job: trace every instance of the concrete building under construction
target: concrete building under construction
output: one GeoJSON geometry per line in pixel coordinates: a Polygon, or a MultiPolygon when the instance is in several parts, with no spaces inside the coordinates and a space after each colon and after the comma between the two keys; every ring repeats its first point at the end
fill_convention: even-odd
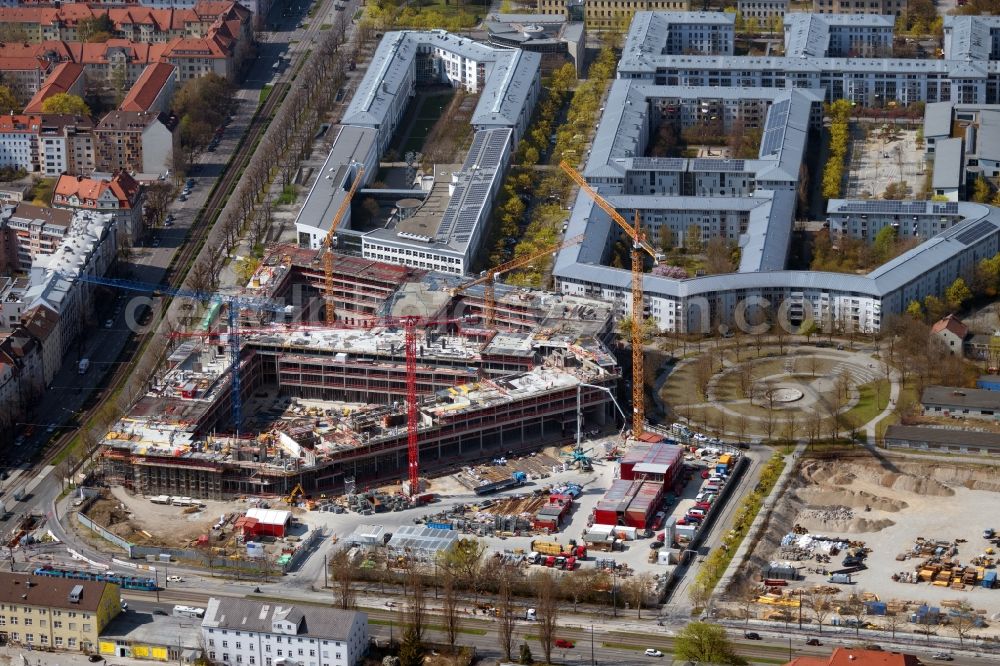
{"type": "MultiPolygon", "coordinates": [[[[240,365],[245,420],[238,435],[218,433],[229,424],[230,396],[226,331],[181,341],[172,351],[160,379],[107,436],[103,459],[106,476],[143,493],[223,498],[239,495],[283,495],[299,483],[309,492],[334,492],[402,478],[407,468],[405,331],[369,318],[375,313],[422,306],[432,317],[462,309],[476,311],[475,295],[469,304],[453,301],[452,284],[435,274],[353,258],[338,258],[338,308],[355,308],[335,329],[279,323],[243,329],[240,365]]],[[[620,376],[617,360],[603,344],[611,329],[610,306],[596,301],[527,290],[498,290],[498,301],[513,303],[495,330],[484,330],[474,317],[450,317],[452,323],[418,331],[417,354],[418,431],[421,470],[441,470],[487,456],[572,441],[577,433],[576,411],[579,400],[586,428],[604,424],[615,417],[608,393],[595,387],[615,387],[620,376]]],[[[282,291],[315,288],[321,271],[311,257],[278,250],[279,261],[266,261],[247,289],[274,297],[282,291]]]]}

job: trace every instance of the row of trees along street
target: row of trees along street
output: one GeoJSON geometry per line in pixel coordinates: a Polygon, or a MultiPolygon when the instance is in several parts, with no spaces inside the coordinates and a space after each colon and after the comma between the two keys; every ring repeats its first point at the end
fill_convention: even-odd
{"type": "Polygon", "coordinates": [[[654,581],[651,574],[643,573],[625,578],[592,569],[578,570],[570,576],[555,576],[547,569],[526,570],[487,556],[486,544],[474,539],[461,539],[452,550],[431,563],[400,561],[385,551],[372,551],[352,560],[349,547],[340,549],[330,555],[328,577],[335,605],[345,609],[355,608],[359,591],[380,594],[397,594],[404,600],[397,606],[400,625],[404,630],[400,654],[401,666],[408,664],[404,658],[415,650],[412,643],[423,643],[426,637],[428,606],[433,603],[450,648],[455,648],[465,617],[481,615],[495,621],[498,644],[506,660],[512,660],[521,628],[531,627],[530,633],[537,635],[546,663],[551,661],[562,606],[571,603],[574,612],[583,604],[602,606],[614,602],[616,609],[627,603],[641,620],[643,609],[650,607],[654,581]],[[526,624],[526,610],[535,608],[536,621],[526,624]]]}

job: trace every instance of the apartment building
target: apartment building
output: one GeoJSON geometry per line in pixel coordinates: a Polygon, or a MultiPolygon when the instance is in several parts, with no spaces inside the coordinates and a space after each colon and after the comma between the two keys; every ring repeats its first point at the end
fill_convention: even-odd
{"type": "Polygon", "coordinates": [[[99,633],[121,611],[119,586],[108,583],[37,576],[28,574],[0,572],[0,637],[9,643],[36,648],[88,652],[96,649],[99,633]]]}
{"type": "Polygon", "coordinates": [[[767,25],[769,21],[776,19],[783,19],[789,8],[789,0],[738,0],[737,7],[738,14],[745,19],[753,19],[757,21],[759,25],[767,25]]]}
{"type": "Polygon", "coordinates": [[[114,27],[113,37],[148,43],[165,43],[177,38],[207,36],[217,22],[235,19],[251,22],[251,12],[234,2],[207,1],[193,3],[187,8],[156,8],[139,5],[123,6],[105,6],[87,3],[73,3],[0,7],[0,29],[25,35],[27,41],[40,42],[48,40],[73,42],[86,40],[80,29],[81,23],[106,15],[114,27]]]}
{"type": "Polygon", "coordinates": [[[212,598],[208,602],[201,630],[208,659],[213,663],[228,666],[271,666],[294,663],[304,666],[356,666],[368,649],[368,621],[366,613],[308,605],[298,606],[277,602],[264,603],[232,597],[212,598]]]}
{"type": "Polygon", "coordinates": [[[655,43],[659,46],[659,50],[649,55],[656,55],[732,55],[734,51],[735,27],[735,14],[720,12],[703,12],[675,11],[645,12],[634,14],[624,50],[642,49],[643,45],[655,43]]]}
{"type": "MultiPolygon", "coordinates": [[[[4,44],[3,52],[0,56],[0,72],[5,86],[9,88],[20,104],[26,103],[38,92],[53,66],[53,63],[40,55],[11,53],[12,45],[4,44]]],[[[9,113],[12,109],[3,109],[3,113],[9,113]]]]}
{"type": "Polygon", "coordinates": [[[852,14],[861,13],[879,15],[888,15],[899,16],[905,13],[908,7],[907,0],[813,0],[812,7],[812,12],[822,14],[852,14]]]}
{"type": "Polygon", "coordinates": [[[813,57],[834,58],[863,57],[891,57],[895,22],[892,16],[865,14],[849,14],[823,15],[804,13],[790,13],[784,17],[785,56],[793,58],[813,57]]]}
{"type": "Polygon", "coordinates": [[[537,0],[536,8],[539,13],[551,15],[564,15],[570,20],[584,20],[588,30],[610,30],[627,29],[629,22],[634,14],[641,11],[671,12],[688,12],[691,7],[690,0],[537,0]]]}
{"type": "MultiPolygon", "coordinates": [[[[967,49],[976,61],[830,57],[827,53],[846,50],[862,34],[885,40],[889,22],[881,17],[808,20],[801,34],[791,36],[797,57],[672,55],[668,46],[669,20],[640,14],[633,23],[583,174],[591,186],[623,208],[640,210],[647,223],[672,226],[672,231],[702,215],[701,236],[737,235],[742,257],[736,273],[689,277],[645,275],[643,312],[666,330],[702,334],[719,331],[721,326],[745,325],[748,304],[772,313],[791,327],[811,320],[828,330],[878,332],[885,315],[902,313],[911,301],[941,295],[945,287],[1000,248],[1000,209],[961,201],[939,202],[833,201],[829,212],[831,230],[868,239],[889,224],[922,243],[865,275],[785,270],[795,209],[795,190],[806,151],[809,128],[818,126],[822,100],[849,99],[861,104],[948,100],[961,109],[997,96],[997,62],[984,60],[990,49],[967,49]],[[652,132],[663,119],[660,90],[689,91],[694,101],[704,94],[704,86],[732,89],[729,99],[760,87],[774,90],[757,159],[651,157],[652,132]],[[843,24],[850,27],[838,42],[829,28],[843,24]],[[706,202],[704,197],[730,197],[730,202],[706,202]],[[741,206],[748,208],[745,229],[738,213],[741,206]],[[750,208],[745,199],[771,199],[750,208]],[[712,203],[711,211],[727,211],[725,218],[703,210],[712,203]]],[[[585,233],[584,242],[560,251],[552,271],[561,293],[618,303],[617,316],[629,316],[629,274],[607,264],[616,233],[614,222],[582,193],[573,206],[566,235],[585,233]]],[[[963,138],[947,138],[950,109],[933,106],[936,167],[947,164],[948,183],[940,183],[942,195],[959,200],[962,186],[961,146],[979,130],[970,123],[963,138]]],[[[697,116],[676,111],[676,118],[697,121],[697,116]]]]}
{"type": "Polygon", "coordinates": [[[34,260],[40,256],[53,253],[64,239],[73,221],[73,212],[61,209],[39,207],[25,203],[21,203],[14,207],[0,210],[0,229],[6,237],[9,251],[4,257],[8,262],[0,267],[0,274],[7,274],[29,270],[34,260]]]}
{"type": "Polygon", "coordinates": [[[53,195],[52,206],[73,211],[80,210],[87,210],[110,214],[115,220],[121,232],[134,239],[141,235],[142,227],[142,213],[144,194],[142,186],[126,172],[120,171],[107,178],[85,178],[81,176],[63,175],[58,179],[53,195]]]}
{"type": "Polygon", "coordinates": [[[38,142],[38,135],[41,124],[41,117],[33,115],[0,115],[0,168],[5,167],[34,172],[37,168],[38,142]]]}
{"type": "Polygon", "coordinates": [[[114,111],[104,117],[94,129],[97,171],[112,173],[124,170],[135,173],[150,174],[163,174],[170,168],[174,144],[175,118],[152,112],[114,111]]]}
{"type": "MultiPolygon", "coordinates": [[[[0,335],[0,362],[10,369],[7,379],[0,393],[0,435],[0,441],[9,445],[14,439],[14,424],[25,420],[26,416],[46,387],[44,379],[41,344],[21,326],[5,335],[0,335]]],[[[0,638],[4,637],[2,630],[6,625],[0,625],[0,638]]],[[[0,616],[4,613],[0,601],[0,616]]]]}
{"type": "Polygon", "coordinates": [[[119,110],[129,112],[142,112],[165,113],[169,112],[169,102],[173,95],[177,80],[177,67],[167,63],[155,63],[146,67],[119,106],[119,110]]]}
{"type": "Polygon", "coordinates": [[[94,122],[85,116],[61,115],[43,115],[38,136],[38,171],[49,177],[55,177],[63,174],[78,175],[88,175],[95,170],[95,153],[93,133],[94,122]]]}
{"type": "Polygon", "coordinates": [[[25,107],[23,112],[27,114],[42,114],[44,101],[57,94],[64,93],[71,94],[83,97],[85,93],[85,86],[84,67],[80,64],[69,62],[61,62],[54,67],[42,86],[25,107]]]}

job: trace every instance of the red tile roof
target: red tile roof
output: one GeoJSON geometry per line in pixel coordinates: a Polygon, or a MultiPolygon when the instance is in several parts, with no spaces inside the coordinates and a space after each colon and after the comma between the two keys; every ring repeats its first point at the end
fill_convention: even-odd
{"type": "Polygon", "coordinates": [[[931,332],[937,334],[945,330],[949,331],[960,339],[964,340],[967,336],[969,332],[968,327],[960,320],[953,315],[949,315],[935,323],[932,327],[931,332]]]}
{"type": "Polygon", "coordinates": [[[149,111],[156,98],[174,73],[176,68],[168,63],[152,63],[145,68],[120,105],[119,109],[123,111],[149,111]]]}
{"type": "Polygon", "coordinates": [[[5,53],[0,59],[0,71],[32,71],[36,70],[47,71],[52,64],[42,58],[31,55],[24,56],[6,55],[7,44],[0,44],[5,53]]]}
{"type": "Polygon", "coordinates": [[[24,113],[42,113],[42,105],[46,99],[56,94],[68,92],[84,73],[83,66],[75,63],[67,62],[62,62],[55,67],[46,80],[44,84],[32,98],[24,109],[24,113]]]}
{"type": "Polygon", "coordinates": [[[85,206],[89,201],[97,202],[105,191],[110,190],[117,200],[122,208],[131,208],[141,186],[126,172],[118,172],[109,180],[89,178],[84,178],[79,176],[63,175],[58,179],[54,192],[54,199],[69,198],[75,195],[85,206]]]}
{"type": "Polygon", "coordinates": [[[35,115],[14,115],[6,114],[0,116],[0,132],[7,133],[14,133],[16,132],[36,134],[42,122],[42,117],[35,115]]]}

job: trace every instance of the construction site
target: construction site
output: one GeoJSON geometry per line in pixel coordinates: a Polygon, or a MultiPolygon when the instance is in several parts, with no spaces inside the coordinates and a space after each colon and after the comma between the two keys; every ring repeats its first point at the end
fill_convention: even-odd
{"type": "MultiPolygon", "coordinates": [[[[913,624],[947,624],[960,611],[979,628],[1000,621],[1000,595],[996,590],[997,537],[992,521],[1000,504],[1000,487],[991,468],[969,464],[936,462],[934,466],[898,459],[879,459],[867,453],[834,460],[806,459],[772,512],[769,526],[743,573],[758,596],[750,606],[750,616],[762,619],[797,619],[802,595],[821,595],[831,602],[862,599],[866,605],[864,624],[885,625],[885,616],[899,616],[913,624]]],[[[833,624],[849,622],[835,613],[833,624]]]]}
{"type": "MultiPolygon", "coordinates": [[[[333,254],[333,274],[325,273],[322,251],[275,247],[245,289],[249,296],[309,304],[314,295],[333,293],[335,323],[282,321],[281,310],[273,322],[252,311],[239,312],[238,363],[234,365],[231,332],[208,315],[196,332],[177,335],[166,365],[153,386],[106,436],[102,468],[107,479],[145,496],[167,495],[217,499],[284,496],[300,485],[306,494],[352,492],[409,476],[411,444],[418,442],[420,472],[447,472],[482,459],[574,441],[578,428],[601,428],[616,420],[611,394],[620,379],[618,362],[605,344],[611,334],[612,306],[599,301],[484,283],[464,286],[439,274],[333,254]],[[238,367],[238,390],[234,390],[232,367],[238,367]],[[332,275],[333,291],[323,282],[332,275]],[[244,416],[234,425],[233,414],[244,416]]],[[[434,492],[425,479],[418,482],[420,493],[434,492]]]]}

